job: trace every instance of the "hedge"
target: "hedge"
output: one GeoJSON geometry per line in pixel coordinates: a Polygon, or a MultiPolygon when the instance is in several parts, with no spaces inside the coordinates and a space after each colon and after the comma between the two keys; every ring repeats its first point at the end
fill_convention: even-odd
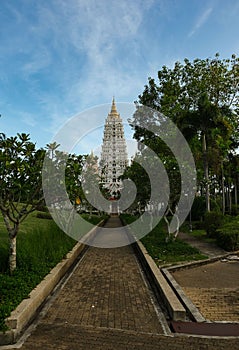
{"type": "Polygon", "coordinates": [[[234,251],[238,249],[239,249],[239,224],[238,220],[230,223],[224,224],[221,228],[217,230],[217,234],[216,238],[217,240],[217,244],[224,249],[228,251],[234,251]]]}
{"type": "Polygon", "coordinates": [[[204,220],[205,229],[207,233],[208,236],[213,238],[217,236],[217,230],[221,228],[224,222],[224,218],[222,213],[216,211],[212,211],[205,214],[205,222],[204,220]]]}

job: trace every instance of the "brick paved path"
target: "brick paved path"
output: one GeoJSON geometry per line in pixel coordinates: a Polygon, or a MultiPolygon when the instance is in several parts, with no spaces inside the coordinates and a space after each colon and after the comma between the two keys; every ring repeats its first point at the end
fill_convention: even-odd
{"type": "MultiPolygon", "coordinates": [[[[170,334],[163,315],[155,307],[152,300],[153,298],[131,246],[126,246],[121,248],[105,249],[90,247],[79,264],[60,290],[53,296],[39,321],[32,328],[31,334],[25,338],[25,342],[16,345],[3,347],[3,349],[42,350],[147,350],[163,350],[167,349],[174,350],[196,350],[200,349],[215,350],[221,350],[228,349],[239,350],[238,338],[223,339],[170,334]]],[[[108,224],[114,227],[118,225],[117,218],[112,218],[108,224]]]]}
{"type": "MultiPolygon", "coordinates": [[[[239,322],[239,281],[238,277],[239,267],[239,262],[221,262],[216,262],[201,266],[188,269],[184,269],[173,273],[174,277],[181,286],[185,292],[206,319],[212,321],[216,321],[239,322]]],[[[215,244],[205,242],[185,233],[180,232],[179,237],[190,245],[195,247],[210,258],[212,258],[226,254],[227,252],[219,247],[215,244]]]]}
{"type": "MultiPolygon", "coordinates": [[[[96,334],[100,332],[100,327],[144,333],[165,334],[163,322],[160,322],[160,317],[168,327],[163,315],[158,312],[152,301],[152,295],[146,283],[137,259],[131,246],[124,247],[111,249],[90,247],[75,270],[64,286],[58,293],[48,311],[37,327],[35,331],[26,341],[22,347],[23,350],[31,349],[72,349],[72,335],[77,343],[85,344],[85,349],[95,349],[86,345],[81,338],[84,334],[84,329],[86,329],[86,334],[92,334],[93,329],[96,329],[96,334]],[[56,334],[62,342],[55,348],[56,334]],[[79,331],[79,339],[75,338],[79,331]]],[[[112,218],[107,225],[114,227],[121,224],[118,218],[112,218]]],[[[77,349],[82,347],[76,345],[77,349]]],[[[118,336],[116,334],[113,339],[118,336]]]]}
{"type": "Polygon", "coordinates": [[[217,261],[212,263],[187,269],[184,269],[173,272],[172,274],[188,296],[207,320],[216,321],[239,322],[239,280],[238,276],[239,272],[239,261],[233,261],[227,262],[221,261],[217,261]]]}

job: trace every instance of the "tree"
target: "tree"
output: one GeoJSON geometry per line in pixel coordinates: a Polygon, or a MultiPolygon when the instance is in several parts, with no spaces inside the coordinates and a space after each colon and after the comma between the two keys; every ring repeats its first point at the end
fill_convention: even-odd
{"type": "Polygon", "coordinates": [[[86,157],[84,163],[82,174],[82,187],[83,193],[82,195],[85,207],[90,211],[90,215],[92,215],[92,210],[97,208],[100,212],[108,209],[104,207],[105,203],[110,203],[105,201],[105,196],[104,198],[103,193],[107,196],[108,192],[104,190],[100,184],[100,177],[98,171],[98,157],[92,153],[86,157]],[[103,205],[101,208],[101,203],[103,205]]]}
{"type": "Polygon", "coordinates": [[[86,156],[82,155],[70,154],[67,160],[66,168],[65,173],[65,177],[66,189],[70,200],[73,204],[74,206],[78,206],[77,202],[82,202],[83,195],[82,184],[82,172],[86,157],[86,156]]]}
{"type": "Polygon", "coordinates": [[[8,232],[10,244],[9,263],[10,274],[16,269],[16,240],[20,224],[30,213],[36,209],[43,199],[41,183],[41,170],[45,153],[43,149],[37,150],[34,144],[30,140],[29,135],[25,134],[17,134],[17,136],[8,138],[3,134],[0,135],[0,187],[1,191],[0,196],[0,209],[8,232]]]}
{"type": "Polygon", "coordinates": [[[51,159],[53,159],[55,155],[55,153],[57,149],[60,145],[61,144],[57,144],[55,141],[52,143],[50,143],[46,145],[46,150],[47,148],[48,154],[49,154],[51,159]]]}
{"type": "MultiPolygon", "coordinates": [[[[206,198],[207,211],[210,211],[210,183],[216,176],[218,184],[224,185],[219,179],[222,175],[224,162],[227,161],[229,154],[234,154],[239,144],[238,130],[239,80],[239,59],[234,55],[229,59],[220,59],[217,53],[214,59],[195,59],[192,63],[186,58],[183,63],[176,62],[174,68],[168,68],[164,65],[158,73],[158,82],[151,78],[149,78],[148,82],[139,98],[138,104],[144,105],[152,108],[162,113],[171,119],[179,128],[191,146],[196,162],[198,174],[198,186],[202,191],[206,198]],[[221,165],[218,167],[214,166],[217,164],[221,165]]],[[[139,116],[136,112],[132,124],[135,130],[134,137],[139,141],[141,141],[150,146],[154,143],[156,145],[154,149],[158,154],[162,153],[161,143],[156,141],[148,131],[140,128],[139,116]]],[[[147,117],[149,123],[157,123],[155,116],[151,118],[147,117]]],[[[218,191],[224,193],[221,187],[218,191]]]]}
{"type": "Polygon", "coordinates": [[[58,224],[64,232],[69,233],[76,217],[77,213],[76,211],[78,206],[82,201],[83,194],[82,187],[82,172],[85,156],[67,153],[57,149],[60,145],[55,142],[46,146],[48,150],[44,159],[44,163],[42,171],[43,187],[45,201],[53,218],[58,224]]]}
{"type": "Polygon", "coordinates": [[[139,163],[140,163],[140,159],[141,155],[138,154],[133,160],[131,165],[126,168],[123,175],[121,177],[122,180],[127,179],[131,179],[134,183],[137,189],[137,192],[136,197],[130,208],[128,210],[132,212],[140,212],[147,204],[150,198],[150,181],[146,171],[143,168],[139,163]]]}

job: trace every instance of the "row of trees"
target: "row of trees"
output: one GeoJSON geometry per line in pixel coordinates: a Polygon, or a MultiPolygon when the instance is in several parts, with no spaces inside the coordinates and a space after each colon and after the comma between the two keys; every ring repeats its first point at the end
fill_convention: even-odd
{"type": "Polygon", "coordinates": [[[37,206],[43,201],[43,196],[41,188],[41,169],[45,152],[42,150],[36,150],[35,146],[30,140],[28,135],[24,134],[18,134],[17,136],[8,138],[3,134],[0,134],[0,141],[0,208],[9,237],[10,248],[9,257],[9,268],[12,273],[16,267],[16,239],[20,225],[32,211],[36,210],[37,206]]]}
{"type": "MultiPolygon", "coordinates": [[[[145,114],[140,113],[140,105],[144,105],[162,113],[172,120],[181,131],[191,147],[197,168],[197,187],[200,198],[205,198],[205,207],[207,211],[214,209],[215,205],[219,205],[223,213],[232,212],[233,206],[238,206],[239,156],[237,152],[239,144],[238,114],[239,108],[239,59],[234,55],[229,59],[221,59],[217,53],[215,58],[197,59],[191,62],[186,58],[183,63],[176,62],[173,68],[163,67],[158,73],[158,80],[150,78],[136,104],[138,107],[131,121],[134,132],[134,138],[154,151],[164,163],[169,178],[170,186],[169,211],[175,209],[181,192],[179,166],[171,149],[151,132],[141,127],[147,123],[151,125],[158,125],[162,124],[162,118],[153,113],[145,114]]],[[[0,134],[0,208],[10,239],[10,254],[9,265],[11,273],[16,267],[16,239],[20,224],[30,213],[44,203],[42,187],[42,167],[46,153],[53,166],[59,169],[64,167],[66,176],[64,182],[70,201],[75,204],[79,204],[84,196],[82,189],[82,170],[86,161],[86,156],[69,155],[66,162],[66,156],[58,149],[59,145],[55,143],[47,145],[47,150],[41,149],[36,149],[35,144],[30,141],[29,135],[19,134],[15,137],[7,138],[4,134],[0,134]]],[[[150,182],[146,172],[135,162],[125,171],[124,178],[131,177],[137,186],[137,196],[135,202],[138,206],[144,207],[150,197],[150,182]]],[[[54,185],[59,186],[58,180],[54,185]]],[[[54,199],[59,202],[60,198],[54,199]]]]}
{"type": "MultiPolygon", "coordinates": [[[[153,125],[160,125],[161,121],[157,114],[140,114],[140,106],[144,105],[162,113],[173,121],[181,131],[190,146],[194,157],[197,170],[197,193],[200,197],[205,199],[205,207],[206,211],[214,210],[217,205],[223,213],[230,212],[238,205],[239,159],[238,151],[239,141],[239,59],[234,55],[229,59],[221,59],[218,53],[214,58],[196,59],[191,62],[186,58],[183,63],[176,62],[173,68],[163,67],[158,72],[158,79],[149,78],[143,92],[136,103],[137,109],[130,123],[134,129],[134,138],[154,150],[163,161],[169,176],[171,192],[169,206],[175,207],[180,193],[180,176],[179,169],[172,152],[163,141],[141,126],[146,124],[153,125]]],[[[147,175],[134,161],[130,168],[126,170],[125,177],[131,177],[135,182],[139,182],[139,174],[145,179],[135,201],[144,205],[148,195],[147,175]]]]}
{"type": "MultiPolygon", "coordinates": [[[[80,203],[84,196],[81,186],[81,173],[87,157],[73,154],[68,155],[66,160],[66,155],[61,151],[56,150],[60,146],[54,142],[46,146],[46,149],[36,149],[35,145],[27,134],[18,134],[14,137],[7,137],[2,132],[0,135],[0,209],[9,237],[9,269],[12,274],[16,267],[16,241],[21,223],[27,218],[30,213],[45,206],[45,202],[42,185],[42,172],[44,160],[48,159],[56,169],[64,168],[65,178],[63,182],[70,200],[75,207],[80,203]]],[[[56,186],[62,186],[56,179],[52,179],[56,186]]],[[[59,204],[62,199],[58,197],[54,199],[59,204]]],[[[54,188],[52,193],[54,194],[54,188]]]]}

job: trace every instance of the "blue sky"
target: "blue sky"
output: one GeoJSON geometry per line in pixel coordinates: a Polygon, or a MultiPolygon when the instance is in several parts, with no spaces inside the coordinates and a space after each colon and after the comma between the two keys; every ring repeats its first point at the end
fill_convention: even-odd
{"type": "MultiPolygon", "coordinates": [[[[239,47],[238,23],[239,13],[239,0],[100,0],[0,0],[0,110],[0,131],[10,136],[20,132],[30,133],[32,141],[37,143],[37,147],[43,147],[50,142],[57,131],[71,117],[99,104],[111,103],[113,94],[117,102],[134,102],[143,90],[149,76],[156,77],[159,69],[164,65],[172,67],[176,61],[182,61],[186,57],[190,59],[212,57],[218,52],[223,59],[229,57],[234,53],[238,55],[239,47]]],[[[88,146],[90,151],[95,141],[102,136],[92,134],[88,146]]],[[[107,115],[98,117],[104,119],[107,115]]]]}

